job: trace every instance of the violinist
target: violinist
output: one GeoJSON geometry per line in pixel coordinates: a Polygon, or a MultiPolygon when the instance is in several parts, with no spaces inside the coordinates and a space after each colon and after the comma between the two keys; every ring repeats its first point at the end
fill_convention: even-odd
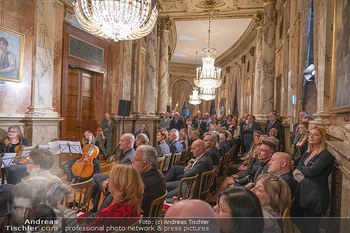
{"type": "MultiPolygon", "coordinates": [[[[24,147],[28,146],[28,139],[24,138],[21,130],[18,126],[14,125],[8,128],[8,135],[4,141],[4,144],[1,149],[1,152],[6,153],[17,153],[19,157],[21,153],[22,152],[24,147]]],[[[10,167],[1,169],[2,171],[2,183],[4,183],[4,174],[8,175],[7,176],[7,183],[10,184],[16,184],[21,181],[22,178],[30,174],[26,172],[26,166],[25,164],[21,165],[19,165],[19,159],[15,159],[13,162],[10,167]]]]}
{"type": "MultiPolygon", "coordinates": [[[[85,181],[91,178],[85,179],[76,177],[73,173],[72,171],[72,167],[73,165],[79,158],[76,159],[72,160],[69,163],[69,171],[67,175],[67,181],[74,183],[77,183],[85,181]]],[[[84,146],[90,144],[90,145],[94,143],[95,138],[93,134],[90,130],[86,130],[83,135],[82,148],[84,148],[84,146]]],[[[100,172],[100,164],[97,158],[95,158],[94,160],[93,158],[94,171],[92,175],[100,172]]],[[[95,146],[99,147],[99,143],[97,140],[95,143],[95,146]]]]}

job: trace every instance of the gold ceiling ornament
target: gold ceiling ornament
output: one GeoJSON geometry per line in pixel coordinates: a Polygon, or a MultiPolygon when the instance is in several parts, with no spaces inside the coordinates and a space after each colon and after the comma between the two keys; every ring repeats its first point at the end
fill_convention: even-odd
{"type": "MultiPolygon", "coordinates": [[[[206,56],[202,58],[202,67],[198,67],[196,70],[196,76],[194,79],[194,84],[202,90],[207,90],[214,89],[214,99],[215,97],[215,88],[216,88],[220,87],[222,83],[221,72],[221,68],[216,67],[214,66],[215,60],[216,49],[210,47],[210,34],[211,14],[213,10],[213,5],[215,8],[215,5],[212,0],[208,1],[210,0],[206,1],[208,4],[207,6],[209,14],[209,19],[208,42],[208,47],[202,49],[202,52],[206,54],[206,56]]],[[[201,99],[201,94],[200,97],[201,99]]]]}
{"type": "Polygon", "coordinates": [[[150,0],[75,0],[74,9],[75,14],[81,26],[87,31],[95,35],[103,37],[107,39],[113,39],[114,41],[139,39],[150,33],[153,29],[158,16],[158,11],[155,4],[150,0]]]}

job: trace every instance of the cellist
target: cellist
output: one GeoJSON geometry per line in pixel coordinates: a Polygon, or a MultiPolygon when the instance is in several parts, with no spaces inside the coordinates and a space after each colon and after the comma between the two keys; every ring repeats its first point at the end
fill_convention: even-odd
{"type": "MultiPolygon", "coordinates": [[[[0,152],[3,153],[17,153],[22,151],[23,147],[29,146],[28,145],[28,139],[24,138],[21,130],[18,126],[14,125],[8,128],[8,134],[5,140],[4,141],[3,145],[0,146],[1,147],[0,152]]],[[[2,169],[2,183],[4,183],[4,174],[8,175],[7,176],[7,183],[10,184],[17,184],[24,177],[30,174],[26,172],[26,165],[18,165],[19,161],[18,160],[14,160],[10,167],[2,169]]]]}
{"type": "MultiPolygon", "coordinates": [[[[85,181],[89,179],[91,178],[85,179],[79,178],[74,175],[72,171],[72,167],[75,162],[81,158],[76,158],[78,159],[71,160],[69,163],[68,168],[67,180],[68,182],[77,183],[85,181]]],[[[82,146],[83,149],[85,145],[92,144],[95,138],[93,134],[90,130],[86,130],[83,135],[82,146]]],[[[94,170],[93,174],[91,176],[96,173],[99,173],[100,171],[100,164],[98,158],[98,157],[93,160],[94,170]]],[[[97,141],[96,140],[95,146],[99,147],[99,142],[97,141]]]]}

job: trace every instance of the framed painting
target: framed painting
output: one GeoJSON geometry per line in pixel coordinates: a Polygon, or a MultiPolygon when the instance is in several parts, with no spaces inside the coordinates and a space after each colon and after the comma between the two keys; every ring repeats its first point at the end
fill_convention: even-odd
{"type": "Polygon", "coordinates": [[[331,112],[334,113],[339,113],[350,112],[350,98],[349,94],[350,86],[350,21],[350,0],[336,0],[334,6],[333,43],[332,66],[331,94],[330,98],[331,112]]]}
{"type": "Polygon", "coordinates": [[[21,82],[22,80],[23,54],[24,52],[24,35],[10,30],[5,28],[0,27],[0,80],[10,81],[17,82],[21,82]]]}

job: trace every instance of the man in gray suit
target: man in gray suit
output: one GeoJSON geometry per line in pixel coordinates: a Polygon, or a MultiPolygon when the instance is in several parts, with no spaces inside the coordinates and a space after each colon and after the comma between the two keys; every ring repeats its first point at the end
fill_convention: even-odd
{"type": "Polygon", "coordinates": [[[194,176],[198,173],[198,177],[194,192],[194,198],[197,198],[198,194],[199,186],[200,182],[200,178],[203,172],[213,170],[213,165],[212,161],[210,157],[206,152],[205,144],[202,140],[198,139],[199,140],[194,141],[191,147],[191,151],[196,159],[191,159],[186,167],[182,166],[173,166],[177,169],[173,168],[173,174],[167,174],[166,178],[166,183],[166,187],[168,191],[167,197],[177,196],[179,190],[180,180],[178,177],[190,177],[194,176]]]}

